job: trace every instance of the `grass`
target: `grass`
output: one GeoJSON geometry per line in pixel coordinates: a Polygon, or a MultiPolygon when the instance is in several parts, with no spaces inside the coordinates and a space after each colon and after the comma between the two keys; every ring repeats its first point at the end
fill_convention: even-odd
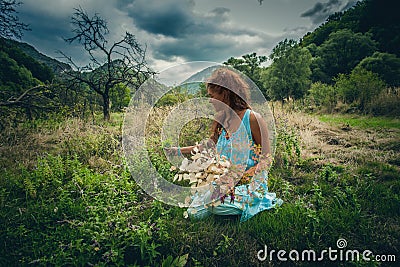
{"type": "Polygon", "coordinates": [[[342,115],[344,114],[336,115],[328,115],[319,115],[317,118],[323,122],[338,126],[343,126],[358,127],[364,129],[376,129],[374,130],[383,129],[400,129],[400,118],[378,117],[365,116],[355,115],[342,115]]]}
{"type": "MultiPolygon", "coordinates": [[[[124,165],[120,147],[122,114],[113,114],[113,122],[107,123],[70,119],[58,122],[42,122],[33,127],[26,125],[7,130],[10,136],[2,135],[0,153],[2,174],[0,178],[0,266],[26,265],[119,266],[211,266],[313,266],[315,262],[279,261],[276,257],[271,261],[260,262],[256,254],[267,245],[269,250],[294,250],[312,249],[320,251],[331,247],[335,250],[338,238],[346,238],[349,249],[370,250],[378,254],[396,255],[398,261],[400,242],[399,214],[400,208],[400,156],[397,149],[399,140],[398,121],[388,125],[385,118],[377,118],[375,124],[362,124],[373,119],[366,117],[352,118],[344,115],[317,117],[299,112],[276,110],[275,117],[279,138],[275,164],[269,175],[269,189],[285,201],[281,207],[260,213],[245,223],[240,223],[237,216],[211,216],[207,220],[193,221],[182,217],[185,209],[166,205],[147,196],[130,176],[124,165]],[[350,118],[349,129],[342,130],[344,124],[350,118]],[[386,125],[384,133],[377,125],[386,125]]],[[[168,177],[168,166],[161,154],[160,143],[153,135],[159,130],[149,124],[147,144],[158,169],[168,177]]],[[[327,266],[396,266],[393,262],[337,262],[324,261],[317,263],[327,266]]],[[[207,132],[199,132],[199,122],[186,124],[179,141],[185,143],[207,132]]],[[[152,122],[156,125],[167,110],[157,110],[152,122]]],[[[138,162],[137,172],[142,174],[141,166],[138,162]]]]}

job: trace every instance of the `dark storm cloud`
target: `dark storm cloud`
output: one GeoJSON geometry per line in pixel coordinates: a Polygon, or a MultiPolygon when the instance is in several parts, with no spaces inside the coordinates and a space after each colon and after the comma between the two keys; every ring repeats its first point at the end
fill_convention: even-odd
{"type": "Polygon", "coordinates": [[[214,9],[210,12],[213,13],[218,16],[223,16],[229,13],[230,11],[230,9],[222,7],[218,7],[214,9]]]}
{"type": "MultiPolygon", "coordinates": [[[[28,9],[18,15],[20,16],[22,22],[29,24],[31,31],[25,33],[22,41],[34,44],[35,48],[40,52],[52,57],[58,58],[62,56],[58,51],[66,50],[67,45],[64,39],[71,36],[72,27],[68,16],[63,17],[61,16],[47,16],[33,9],[28,9]]],[[[68,47],[68,51],[74,51],[73,55],[82,58],[82,54],[76,51],[73,46],[68,47]]]]}
{"type": "Polygon", "coordinates": [[[357,1],[358,0],[350,0],[346,1],[338,0],[329,0],[328,2],[324,3],[319,2],[315,4],[312,8],[305,12],[301,14],[301,17],[309,17],[312,21],[313,23],[318,24],[325,21],[330,15],[336,13],[334,12],[343,11],[349,8],[354,5],[357,1]]]}
{"type": "Polygon", "coordinates": [[[116,7],[122,10],[124,10],[124,9],[129,7],[134,1],[135,0],[117,0],[116,3],[116,7]]]}
{"type": "Polygon", "coordinates": [[[307,11],[302,14],[301,13],[301,17],[307,17],[311,18],[314,23],[319,23],[324,21],[327,17],[333,13],[332,11],[336,8],[336,9],[340,6],[341,2],[338,0],[330,0],[326,3],[322,3],[320,2],[316,3],[314,7],[307,11]]]}
{"type": "Polygon", "coordinates": [[[185,60],[226,60],[228,56],[236,55],[253,51],[263,43],[268,43],[272,38],[263,33],[251,30],[232,23],[230,16],[230,9],[222,7],[215,8],[207,13],[201,14],[194,12],[194,1],[170,0],[165,1],[145,0],[135,0],[133,4],[129,6],[128,12],[137,27],[151,35],[159,35],[158,41],[149,44],[153,51],[153,56],[157,59],[167,60],[179,57],[185,60]]]}
{"type": "Polygon", "coordinates": [[[110,32],[108,40],[110,44],[116,40],[120,40],[126,31],[133,33],[141,44],[146,44],[148,53],[148,62],[157,64],[161,61],[166,62],[199,60],[224,61],[232,56],[237,57],[252,52],[265,53],[282,37],[272,37],[264,32],[241,25],[240,19],[245,19],[245,15],[233,17],[231,10],[223,6],[222,1],[220,7],[213,6],[209,11],[200,12],[196,10],[194,0],[120,0],[116,1],[102,0],[72,0],[68,1],[42,0],[25,0],[20,10],[21,21],[30,24],[32,31],[25,34],[23,41],[33,44],[39,51],[52,57],[61,57],[56,51],[60,50],[74,59],[81,65],[88,62],[88,56],[79,44],[68,45],[63,38],[73,37],[71,18],[75,8],[82,7],[91,17],[96,13],[107,21],[110,32]]]}
{"type": "Polygon", "coordinates": [[[344,11],[354,6],[355,6],[358,1],[359,0],[351,0],[347,2],[347,4],[343,7],[341,11],[344,11]]]}
{"type": "Polygon", "coordinates": [[[40,52],[57,59],[62,60],[62,57],[59,51],[63,52],[74,59],[78,65],[84,65],[88,63],[88,56],[81,45],[77,43],[69,44],[63,40],[66,38],[73,37],[71,18],[74,12],[74,8],[81,8],[91,16],[97,13],[108,22],[108,26],[110,30],[109,39],[113,40],[122,36],[125,31],[121,26],[121,20],[126,19],[122,16],[117,16],[121,14],[116,4],[120,4],[121,9],[133,2],[132,0],[115,2],[112,4],[107,0],[86,1],[76,0],[65,1],[33,0],[24,0],[19,12],[19,16],[23,22],[28,24],[33,31],[26,32],[22,40],[23,41],[33,45],[40,52]]]}
{"type": "Polygon", "coordinates": [[[151,34],[159,34],[172,37],[179,37],[185,34],[194,22],[190,11],[193,7],[194,3],[190,1],[174,0],[161,1],[147,0],[136,0],[129,6],[128,13],[133,19],[137,27],[151,34]]]}
{"type": "MultiPolygon", "coordinates": [[[[237,34],[248,30],[229,28],[225,27],[230,21],[228,14],[230,10],[222,7],[216,8],[205,14],[198,14],[193,11],[194,5],[194,1],[182,0],[169,0],[165,1],[153,0],[135,0],[133,4],[129,7],[128,13],[132,18],[135,24],[141,29],[150,34],[159,34],[168,37],[181,38],[187,35],[199,35],[215,33],[237,34]]],[[[248,32],[251,33],[250,29],[248,32]]]]}
{"type": "Polygon", "coordinates": [[[225,61],[232,56],[238,57],[242,55],[256,51],[260,47],[271,47],[276,42],[278,38],[272,38],[268,36],[250,35],[227,35],[220,34],[216,35],[212,34],[202,34],[204,35],[188,36],[187,38],[166,40],[154,46],[154,57],[163,60],[168,60],[178,56],[188,61],[200,61],[205,60],[218,62],[225,61]]]}

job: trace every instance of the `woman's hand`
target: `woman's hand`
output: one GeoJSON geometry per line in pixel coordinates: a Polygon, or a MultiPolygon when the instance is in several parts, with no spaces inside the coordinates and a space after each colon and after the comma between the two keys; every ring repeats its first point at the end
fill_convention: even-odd
{"type": "Polygon", "coordinates": [[[256,173],[257,169],[257,165],[252,167],[251,167],[247,170],[244,172],[242,176],[238,182],[238,185],[246,184],[250,183],[250,182],[252,178],[256,173]]]}
{"type": "Polygon", "coordinates": [[[203,149],[203,145],[199,144],[201,145],[190,146],[182,147],[166,147],[164,148],[165,152],[169,155],[182,156],[182,154],[188,154],[192,153],[192,151],[196,148],[201,151],[203,149]]]}
{"type": "Polygon", "coordinates": [[[257,170],[257,165],[252,167],[251,167],[246,171],[244,172],[243,176],[250,177],[254,176],[257,170]]]}

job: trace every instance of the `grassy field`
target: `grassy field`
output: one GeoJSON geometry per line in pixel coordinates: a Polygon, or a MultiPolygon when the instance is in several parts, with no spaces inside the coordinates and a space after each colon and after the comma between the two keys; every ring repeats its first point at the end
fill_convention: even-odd
{"type": "MultiPolygon", "coordinates": [[[[260,213],[245,223],[239,223],[239,217],[212,217],[203,221],[192,221],[183,217],[185,209],[166,205],[152,199],[135,183],[124,164],[121,145],[122,114],[113,114],[112,123],[88,122],[77,119],[69,119],[62,122],[48,121],[18,125],[5,129],[1,136],[0,159],[0,266],[30,265],[107,266],[309,266],[317,265],[334,266],[397,266],[390,254],[399,262],[400,234],[400,133],[399,120],[387,118],[337,115],[321,116],[275,110],[275,116],[278,136],[275,162],[269,176],[269,189],[283,199],[284,203],[280,208],[260,213]],[[339,260],[331,261],[326,253],[323,261],[301,261],[302,250],[315,250],[318,258],[323,250],[336,249],[338,239],[345,239],[348,245],[342,250],[372,251],[374,255],[387,255],[384,261],[371,260],[349,261],[339,260]],[[300,251],[300,260],[280,261],[277,256],[277,250],[284,250],[288,253],[292,250],[300,251]],[[257,258],[257,253],[266,247],[270,251],[275,250],[273,257],[263,261],[257,258]]],[[[157,168],[167,176],[169,167],[161,155],[160,143],[152,140],[152,158],[157,168]]],[[[182,143],[195,138],[187,128],[182,143]]],[[[199,127],[196,123],[187,127],[199,127]]]]}
{"type": "Polygon", "coordinates": [[[351,115],[322,115],[318,117],[322,122],[326,122],[330,124],[336,125],[340,125],[350,127],[357,127],[365,129],[371,129],[369,128],[378,129],[400,129],[400,119],[397,118],[379,117],[363,116],[351,115]]]}

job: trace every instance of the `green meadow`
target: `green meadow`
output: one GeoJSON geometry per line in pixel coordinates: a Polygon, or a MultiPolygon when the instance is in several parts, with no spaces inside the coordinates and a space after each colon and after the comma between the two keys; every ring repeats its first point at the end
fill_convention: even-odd
{"type": "MultiPolygon", "coordinates": [[[[148,196],[135,182],[124,161],[121,145],[123,114],[113,112],[111,122],[70,119],[63,121],[52,120],[40,121],[35,124],[21,124],[8,129],[8,134],[1,137],[0,218],[0,266],[26,265],[101,266],[304,266],[319,264],[327,266],[395,266],[394,257],[398,257],[400,202],[399,196],[400,186],[399,173],[400,165],[398,120],[377,117],[372,118],[360,116],[356,118],[343,115],[320,116],[279,109],[275,110],[277,138],[275,161],[269,175],[269,189],[285,201],[279,208],[263,212],[241,224],[236,216],[215,216],[198,222],[183,217],[185,209],[164,204],[148,196]],[[331,261],[327,254],[319,261],[320,253],[328,248],[337,249],[338,239],[345,239],[347,245],[344,249],[363,251],[370,250],[376,255],[387,255],[384,261],[379,261],[373,256],[370,261],[359,259],[331,261]],[[277,250],[297,250],[300,254],[299,259],[278,260],[277,250]],[[306,258],[301,261],[302,250],[314,250],[317,254],[316,260],[306,258]],[[276,253],[263,260],[258,259],[257,253],[265,248],[276,253]]],[[[172,179],[169,170],[171,165],[163,156],[161,146],[154,133],[148,144],[153,164],[166,179],[172,179]]],[[[199,123],[189,124],[183,130],[188,140],[206,135],[207,131],[193,133],[199,123]]],[[[161,109],[157,115],[167,111],[161,109]]]]}

